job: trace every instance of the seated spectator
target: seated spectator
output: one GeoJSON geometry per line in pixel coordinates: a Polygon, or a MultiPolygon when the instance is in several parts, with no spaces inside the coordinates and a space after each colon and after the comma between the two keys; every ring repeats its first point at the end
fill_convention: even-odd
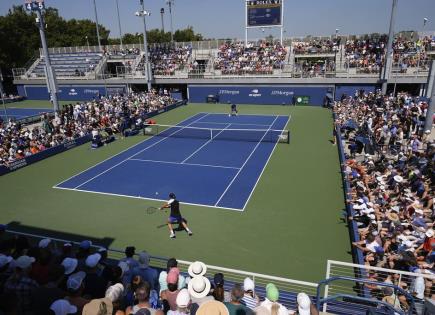
{"type": "Polygon", "coordinates": [[[286,307],[278,302],[279,296],[279,290],[274,284],[270,283],[266,285],[266,297],[265,299],[260,305],[268,309],[271,313],[272,314],[282,315],[286,315],[289,313],[286,307]]]}
{"type": "Polygon", "coordinates": [[[125,311],[124,313],[125,307],[123,301],[124,289],[123,285],[119,283],[109,287],[106,291],[105,298],[110,300],[112,302],[113,308],[112,314],[115,315],[125,315],[125,311]]]}
{"type": "Polygon", "coordinates": [[[98,253],[94,253],[96,254],[89,255],[86,260],[87,271],[86,272],[86,276],[84,280],[85,288],[83,294],[88,296],[94,299],[96,298],[100,298],[104,297],[106,291],[107,285],[107,281],[103,277],[98,274],[98,264],[102,256],[98,253]]]}
{"type": "Polygon", "coordinates": [[[189,293],[187,289],[182,289],[178,294],[176,299],[177,309],[176,311],[169,310],[167,314],[168,315],[184,315],[195,314],[198,308],[198,304],[192,304],[191,302],[189,293]]]}
{"type": "Polygon", "coordinates": [[[253,309],[259,305],[260,301],[259,297],[254,293],[255,287],[254,281],[248,277],[244,279],[243,290],[244,288],[244,295],[242,299],[242,301],[245,305],[251,309],[253,309]]]}
{"type": "Polygon", "coordinates": [[[77,310],[77,308],[69,303],[67,300],[61,299],[59,299],[52,303],[52,304],[49,309],[53,311],[55,315],[59,315],[76,314],[77,310]]]}
{"type": "MultiPolygon", "coordinates": [[[[167,289],[167,275],[171,268],[177,267],[178,263],[176,259],[174,258],[170,258],[167,262],[167,266],[166,271],[162,271],[159,275],[159,284],[160,290],[159,295],[162,291],[167,289]]],[[[185,284],[185,280],[184,276],[180,274],[179,273],[178,284],[178,289],[180,289],[184,288],[185,284]]]]}
{"type": "Polygon", "coordinates": [[[231,300],[231,294],[228,292],[224,290],[224,276],[222,273],[218,273],[214,275],[214,286],[212,290],[212,294],[215,300],[222,302],[230,302],[231,300]]]}
{"type": "Polygon", "coordinates": [[[10,292],[15,294],[18,300],[19,307],[21,312],[25,314],[32,311],[31,306],[31,295],[33,290],[39,287],[38,283],[34,280],[30,278],[29,274],[30,274],[32,265],[35,261],[35,258],[24,255],[17,258],[14,262],[14,272],[8,279],[5,283],[4,288],[4,292],[6,293],[10,292]]]}
{"type": "Polygon", "coordinates": [[[177,309],[176,298],[180,290],[178,290],[178,283],[179,273],[180,273],[178,268],[174,267],[169,272],[167,278],[167,285],[168,289],[161,292],[160,296],[164,306],[165,311],[170,309],[170,310],[174,311],[177,309]]]}
{"type": "Polygon", "coordinates": [[[127,246],[125,249],[125,255],[126,257],[121,259],[120,261],[123,261],[127,263],[129,268],[129,270],[133,270],[134,268],[139,267],[139,262],[135,259],[133,258],[135,254],[135,250],[136,250],[134,246],[127,246]]]}
{"type": "Polygon", "coordinates": [[[150,292],[150,285],[146,282],[141,282],[135,291],[137,302],[138,303],[133,306],[134,307],[128,306],[125,312],[127,315],[134,314],[140,310],[141,309],[147,309],[150,313],[152,315],[164,315],[163,311],[152,308],[149,302],[150,292]]]}
{"type": "Polygon", "coordinates": [[[86,272],[80,271],[69,275],[66,286],[67,288],[67,294],[65,298],[67,300],[73,305],[77,307],[78,313],[81,314],[83,307],[90,301],[83,297],[83,292],[85,287],[84,280],[86,276],[86,272]]]}
{"type": "Polygon", "coordinates": [[[229,315],[228,309],[226,307],[223,303],[218,301],[212,300],[204,302],[202,305],[200,305],[196,313],[196,315],[229,315]]]}
{"type": "Polygon", "coordinates": [[[105,298],[100,298],[102,299],[94,299],[92,300],[83,307],[82,315],[98,315],[102,314],[103,315],[109,315],[113,314],[113,307],[112,303],[109,299],[105,298]]]}
{"type": "Polygon", "coordinates": [[[224,303],[228,310],[230,315],[253,315],[254,313],[251,309],[241,303],[242,301],[243,295],[244,293],[240,285],[241,284],[235,284],[231,292],[231,302],[226,302],[224,303]]]}
{"type": "Polygon", "coordinates": [[[139,266],[134,268],[131,272],[131,274],[133,277],[138,275],[139,276],[151,286],[151,290],[154,290],[159,291],[159,286],[158,275],[157,271],[153,268],[149,266],[150,258],[149,254],[147,252],[143,251],[139,253],[139,258],[138,260],[139,266]]]}
{"type": "Polygon", "coordinates": [[[304,293],[299,293],[297,296],[297,310],[296,314],[299,315],[319,315],[319,313],[314,305],[312,304],[310,299],[308,295],[304,293]]]}

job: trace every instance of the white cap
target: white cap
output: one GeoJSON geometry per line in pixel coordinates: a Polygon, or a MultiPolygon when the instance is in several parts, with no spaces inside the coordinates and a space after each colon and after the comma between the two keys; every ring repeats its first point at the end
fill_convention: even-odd
{"type": "Polygon", "coordinates": [[[78,260],[76,259],[67,257],[67,258],[64,259],[61,264],[64,268],[65,270],[64,274],[67,275],[68,275],[74,272],[78,264],[78,260]]]}
{"type": "Polygon", "coordinates": [[[51,243],[51,239],[45,238],[46,239],[42,239],[39,243],[38,245],[39,247],[40,248],[47,248],[50,243],[51,243]]]}
{"type": "Polygon", "coordinates": [[[60,299],[51,304],[50,309],[51,310],[56,314],[54,315],[60,315],[75,314],[77,311],[77,307],[73,305],[70,304],[69,301],[68,301],[64,299],[60,299]]]}
{"type": "Polygon", "coordinates": [[[253,291],[255,287],[254,281],[248,277],[247,276],[244,280],[243,287],[245,292],[246,291],[253,291]]]}
{"type": "Polygon", "coordinates": [[[186,290],[185,288],[180,291],[179,292],[176,298],[176,303],[178,307],[183,308],[187,307],[190,303],[190,295],[187,289],[186,290]]]}
{"type": "Polygon", "coordinates": [[[14,263],[15,266],[22,269],[25,269],[29,267],[35,262],[35,258],[33,257],[25,256],[21,256],[15,260],[14,263]]]}
{"type": "Polygon", "coordinates": [[[67,281],[67,288],[76,291],[80,288],[81,285],[86,276],[86,273],[82,271],[80,271],[71,275],[70,275],[67,281]]]}
{"type": "Polygon", "coordinates": [[[298,310],[298,314],[301,315],[309,315],[311,314],[310,309],[311,301],[309,297],[306,293],[299,293],[297,296],[298,310]]]}
{"type": "Polygon", "coordinates": [[[432,229],[428,229],[425,233],[426,236],[430,238],[434,236],[435,234],[434,230],[432,229]]]}
{"type": "Polygon", "coordinates": [[[86,259],[85,263],[87,267],[92,268],[94,268],[99,262],[101,258],[101,255],[98,253],[94,253],[96,254],[89,255],[86,259]]]}
{"type": "Polygon", "coordinates": [[[106,290],[105,297],[112,301],[113,302],[117,301],[122,297],[124,290],[124,286],[120,283],[116,283],[116,284],[111,286],[106,290]]]}

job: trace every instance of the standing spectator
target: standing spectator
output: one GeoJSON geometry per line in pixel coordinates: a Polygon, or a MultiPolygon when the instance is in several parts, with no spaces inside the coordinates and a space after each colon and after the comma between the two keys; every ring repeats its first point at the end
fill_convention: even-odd
{"type": "Polygon", "coordinates": [[[231,302],[226,302],[224,303],[228,310],[230,315],[252,315],[254,314],[252,310],[241,303],[244,293],[240,285],[239,284],[235,284],[231,292],[231,302]]]}
{"type": "Polygon", "coordinates": [[[129,267],[129,270],[133,270],[134,268],[139,267],[139,262],[133,258],[135,254],[135,247],[133,246],[127,246],[125,250],[125,258],[121,259],[121,261],[123,261],[127,263],[129,267]]]}
{"type": "Polygon", "coordinates": [[[4,291],[7,292],[15,293],[18,300],[20,310],[22,314],[31,314],[31,292],[39,286],[37,282],[29,277],[32,265],[35,261],[35,258],[24,255],[17,258],[14,262],[15,269],[14,272],[6,282],[4,287],[4,291]]]}

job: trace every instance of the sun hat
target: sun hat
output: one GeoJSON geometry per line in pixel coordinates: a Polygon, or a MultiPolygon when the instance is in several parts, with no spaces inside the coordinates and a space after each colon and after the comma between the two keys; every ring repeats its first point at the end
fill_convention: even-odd
{"type": "Polygon", "coordinates": [[[211,300],[201,304],[196,313],[196,315],[229,315],[229,312],[226,306],[221,302],[215,300],[211,300]]]}
{"type": "Polygon", "coordinates": [[[271,283],[270,283],[266,285],[266,296],[270,301],[275,302],[279,299],[279,291],[275,285],[271,283]]]}
{"type": "Polygon", "coordinates": [[[25,269],[29,267],[35,262],[35,258],[24,255],[19,257],[15,260],[14,261],[14,266],[19,268],[21,269],[25,269]]]}
{"type": "Polygon", "coordinates": [[[41,248],[47,248],[50,243],[51,243],[51,239],[45,238],[46,239],[42,239],[38,244],[38,247],[41,248]]]}
{"type": "Polygon", "coordinates": [[[248,277],[247,277],[244,279],[243,286],[244,291],[253,291],[255,287],[254,281],[248,277]]]}
{"type": "Polygon", "coordinates": [[[188,290],[191,296],[195,298],[202,298],[208,295],[209,292],[211,287],[210,281],[206,277],[202,276],[196,276],[191,279],[188,284],[188,290]]]}
{"type": "Polygon", "coordinates": [[[176,298],[176,303],[178,307],[183,308],[187,307],[188,306],[190,302],[190,297],[189,292],[187,289],[184,289],[180,290],[176,298]]]}
{"type": "Polygon", "coordinates": [[[107,298],[103,298],[101,299],[96,299],[92,300],[87,304],[83,307],[82,315],[112,315],[113,311],[113,305],[111,301],[107,298]]]}
{"type": "Polygon", "coordinates": [[[149,254],[145,251],[143,251],[138,254],[139,257],[138,260],[141,268],[148,268],[149,266],[150,258],[149,254]]]}
{"type": "Polygon", "coordinates": [[[0,255],[0,268],[2,268],[11,262],[13,259],[12,257],[4,255],[0,255]]]}
{"type": "Polygon", "coordinates": [[[101,258],[101,254],[97,253],[94,254],[90,255],[86,258],[86,259],[85,263],[87,267],[92,268],[94,268],[99,262],[101,258]]]}
{"type": "Polygon", "coordinates": [[[310,309],[311,301],[309,297],[306,293],[300,293],[297,295],[298,313],[300,315],[310,315],[310,309]]]}
{"type": "Polygon", "coordinates": [[[393,177],[396,182],[399,183],[403,182],[403,177],[402,177],[398,175],[397,175],[393,177]]]}
{"type": "Polygon", "coordinates": [[[77,311],[77,307],[73,305],[70,304],[69,301],[68,301],[64,299],[61,299],[57,300],[51,304],[50,309],[51,310],[56,314],[54,315],[60,315],[75,314],[77,311]]]}
{"type": "Polygon", "coordinates": [[[428,229],[425,233],[425,234],[427,237],[432,238],[435,234],[434,230],[432,229],[428,229]]]}
{"type": "Polygon", "coordinates": [[[64,259],[61,264],[65,269],[64,275],[68,275],[74,272],[78,264],[78,260],[74,258],[70,258],[68,257],[64,259]]]}
{"type": "Polygon", "coordinates": [[[199,261],[195,261],[189,266],[188,271],[189,275],[193,277],[198,276],[202,276],[206,274],[207,268],[205,264],[199,261]]]}
{"type": "Polygon", "coordinates": [[[398,215],[397,214],[397,213],[392,212],[388,212],[386,215],[389,220],[395,222],[399,221],[400,220],[398,215]]]}
{"type": "Polygon", "coordinates": [[[168,284],[176,284],[178,281],[180,270],[176,267],[173,268],[172,267],[168,274],[166,280],[168,284]]]}
{"type": "Polygon", "coordinates": [[[79,271],[69,276],[67,282],[67,288],[72,290],[75,291],[76,291],[81,287],[82,283],[86,276],[86,273],[82,271],[79,271]]]}

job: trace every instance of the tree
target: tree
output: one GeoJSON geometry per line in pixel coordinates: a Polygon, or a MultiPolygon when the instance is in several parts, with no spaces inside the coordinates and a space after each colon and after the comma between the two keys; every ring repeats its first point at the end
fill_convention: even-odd
{"type": "Polygon", "coordinates": [[[179,42],[184,42],[199,41],[203,40],[203,36],[199,33],[195,33],[192,26],[188,26],[187,28],[175,31],[174,36],[174,41],[179,42]]]}

